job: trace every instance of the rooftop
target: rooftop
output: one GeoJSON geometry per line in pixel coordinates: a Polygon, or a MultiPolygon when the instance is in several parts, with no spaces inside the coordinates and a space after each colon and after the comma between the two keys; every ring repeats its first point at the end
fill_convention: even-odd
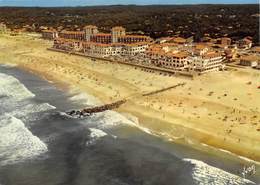
{"type": "Polygon", "coordinates": [[[114,31],[125,31],[125,28],[121,26],[116,26],[111,29],[114,31]]]}
{"type": "Polygon", "coordinates": [[[255,46],[257,47],[254,47],[250,50],[257,52],[259,52],[260,54],[260,46],[255,46]]]}
{"type": "Polygon", "coordinates": [[[218,57],[222,56],[221,55],[221,53],[213,51],[212,52],[208,52],[202,56],[202,58],[207,59],[218,57]]]}
{"type": "Polygon", "coordinates": [[[258,61],[260,61],[260,56],[254,55],[243,55],[245,56],[241,56],[240,60],[251,62],[258,61]]]}
{"type": "Polygon", "coordinates": [[[83,28],[85,29],[97,29],[97,26],[92,25],[88,25],[83,28]]]}
{"type": "Polygon", "coordinates": [[[86,34],[82,31],[70,31],[65,30],[61,31],[61,33],[68,34],[81,34],[79,35],[84,34],[86,34]]]}
{"type": "Polygon", "coordinates": [[[42,30],[42,32],[49,33],[53,33],[58,31],[55,29],[51,29],[49,30],[42,30]]]}

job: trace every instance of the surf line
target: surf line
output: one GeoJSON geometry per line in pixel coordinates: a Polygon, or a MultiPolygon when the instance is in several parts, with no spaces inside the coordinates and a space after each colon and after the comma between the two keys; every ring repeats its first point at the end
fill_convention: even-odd
{"type": "MultiPolygon", "coordinates": [[[[124,104],[129,100],[139,96],[141,95],[139,94],[137,95],[131,96],[127,98],[122,99],[115,102],[98,106],[87,108],[80,110],[71,110],[66,112],[66,114],[73,117],[80,118],[92,115],[92,114],[106,111],[107,110],[111,110],[119,108],[120,106],[124,104]]],[[[176,88],[180,86],[183,86],[187,83],[178,83],[177,85],[169,86],[171,87],[164,88],[146,93],[141,94],[143,97],[149,96],[164,92],[165,91],[176,88]]]]}

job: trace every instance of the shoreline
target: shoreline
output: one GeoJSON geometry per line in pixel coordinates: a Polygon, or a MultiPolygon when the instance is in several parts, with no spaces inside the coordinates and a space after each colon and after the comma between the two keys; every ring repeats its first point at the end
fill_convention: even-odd
{"type": "MultiPolygon", "coordinates": [[[[195,149],[213,154],[214,150],[220,153],[220,155],[223,151],[224,155],[226,155],[231,157],[237,157],[239,161],[246,161],[246,163],[255,163],[256,165],[260,165],[260,162],[232,152],[231,151],[216,147],[203,143],[199,143],[196,141],[189,141],[190,138],[179,137],[171,136],[165,137],[165,133],[157,133],[153,131],[141,126],[139,122],[149,122],[153,118],[145,116],[132,112],[131,113],[129,110],[119,109],[115,111],[119,113],[127,119],[133,122],[135,122],[135,125],[129,125],[135,127],[146,133],[165,140],[171,142],[191,147],[195,149]],[[131,119],[130,116],[136,118],[137,118],[138,122],[138,123],[131,119]],[[211,151],[206,151],[209,150],[211,151]]],[[[31,70],[28,70],[28,68],[15,65],[13,65],[6,63],[5,65],[12,67],[17,67],[23,70],[41,78],[44,80],[49,82],[55,84],[56,87],[60,88],[60,89],[69,93],[81,93],[87,96],[87,97],[90,96],[95,98],[95,105],[100,104],[100,100],[98,97],[94,96],[88,92],[82,91],[80,91],[74,87],[70,87],[71,85],[64,82],[51,77],[45,76],[45,74],[41,74],[31,70]]],[[[195,131],[193,132],[198,132],[199,134],[199,131],[195,131]]],[[[190,128],[186,128],[184,129],[188,129],[190,128]]]]}
{"type": "MultiPolygon", "coordinates": [[[[230,151],[236,155],[248,158],[260,162],[260,147],[256,145],[260,138],[260,132],[256,133],[250,139],[244,136],[243,128],[244,124],[235,125],[243,127],[237,129],[234,136],[228,134],[224,135],[222,132],[218,134],[213,132],[219,127],[226,126],[214,119],[210,124],[206,122],[212,119],[208,119],[207,111],[202,108],[197,112],[193,110],[196,114],[195,119],[189,118],[191,114],[179,113],[179,108],[185,112],[189,111],[188,105],[192,103],[194,107],[197,102],[201,103],[209,109],[213,109],[221,114],[221,109],[227,109],[229,105],[224,102],[218,102],[218,100],[211,101],[208,97],[202,96],[193,98],[191,103],[189,101],[191,95],[182,93],[187,89],[181,88],[170,92],[162,93],[162,96],[158,95],[152,96],[149,100],[144,98],[137,98],[129,102],[124,106],[115,111],[122,113],[130,113],[138,118],[141,126],[150,130],[156,133],[161,137],[165,139],[170,139],[174,140],[175,137],[190,139],[195,145],[200,144],[204,144],[222,150],[230,151]],[[246,141],[239,143],[235,142],[239,133],[241,134],[241,138],[245,137],[246,141]],[[167,104],[167,99],[171,100],[173,98],[172,108],[165,108],[164,104],[167,104]],[[203,120],[199,120],[198,116],[204,117],[198,113],[202,110],[205,117],[203,120]],[[181,101],[181,105],[174,100],[175,98],[181,101]],[[218,124],[212,128],[207,128],[215,123],[218,124]]],[[[146,91],[156,89],[152,86],[146,85],[145,78],[149,78],[147,73],[143,72],[118,64],[115,67],[120,74],[124,74],[127,71],[134,73],[131,77],[137,74],[145,77],[140,80],[141,86],[135,81],[140,77],[133,77],[134,81],[117,78],[117,74],[109,74],[109,71],[106,71],[106,65],[113,70],[112,66],[103,61],[95,64],[100,66],[99,70],[94,69],[92,62],[87,58],[81,61],[78,57],[46,52],[45,54],[40,52],[44,52],[44,45],[37,48],[33,48],[34,52],[27,54],[16,55],[12,56],[12,52],[5,54],[0,54],[0,58],[5,57],[7,61],[13,64],[17,64],[18,67],[31,72],[54,83],[54,84],[67,91],[73,89],[85,93],[89,93],[103,102],[109,102],[135,93],[139,93],[143,83],[146,91]],[[105,88],[101,81],[106,81],[110,84],[105,88]],[[87,76],[91,76],[91,80],[84,81],[87,76]],[[87,64],[81,62],[89,60],[87,64]],[[61,61],[63,57],[65,61],[61,61]],[[86,73],[84,70],[86,65],[86,73]]],[[[186,81],[190,87],[193,82],[201,81],[201,79],[190,80],[173,77],[164,77],[153,75],[149,82],[155,80],[159,81],[165,79],[167,84],[173,84],[177,81],[181,82],[186,81]]],[[[250,111],[248,107],[240,107],[235,110],[246,114],[250,111]]],[[[35,43],[48,45],[46,42],[39,39],[35,43]]],[[[10,39],[7,44],[14,47],[15,42],[10,39]]],[[[154,85],[157,89],[163,85],[159,83],[154,85]]],[[[202,76],[202,83],[206,79],[202,76]]],[[[256,127],[259,127],[259,123],[257,123],[256,127]]],[[[26,47],[31,49],[30,45],[26,47]]],[[[252,128],[246,128],[247,131],[252,128]]],[[[21,40],[25,39],[21,36],[21,40]]],[[[258,114],[260,110],[256,110],[258,114]]]]}
{"type": "MultiPolygon", "coordinates": [[[[151,118],[145,116],[141,116],[135,113],[131,112],[125,112],[124,109],[118,109],[120,110],[115,111],[119,113],[127,119],[133,122],[135,122],[135,125],[129,125],[135,127],[146,133],[165,140],[171,142],[191,147],[195,149],[213,154],[214,151],[219,152],[221,155],[222,151],[227,156],[237,157],[239,161],[246,161],[246,163],[255,163],[256,165],[260,165],[260,162],[254,160],[232,152],[227,150],[208,145],[204,143],[199,143],[197,142],[193,143],[186,140],[188,140],[192,138],[174,137],[175,136],[167,137],[163,137],[166,136],[161,133],[158,134],[140,125],[139,122],[146,122],[150,120],[151,118]],[[136,120],[132,120],[129,116],[136,118],[138,123],[136,123],[136,120]],[[211,150],[212,151],[207,151],[207,150],[211,150]]],[[[95,105],[100,103],[100,101],[98,97],[94,97],[94,96],[88,92],[78,91],[78,89],[73,88],[69,87],[70,85],[63,82],[59,80],[44,76],[34,71],[29,70],[26,68],[22,67],[19,69],[26,71],[43,79],[44,80],[48,81],[50,83],[54,83],[56,87],[57,87],[69,93],[73,92],[78,93],[82,93],[88,97],[89,96],[96,98],[95,99],[95,105]]],[[[8,64],[7,65],[7,66],[16,67],[20,67],[8,64]]]]}

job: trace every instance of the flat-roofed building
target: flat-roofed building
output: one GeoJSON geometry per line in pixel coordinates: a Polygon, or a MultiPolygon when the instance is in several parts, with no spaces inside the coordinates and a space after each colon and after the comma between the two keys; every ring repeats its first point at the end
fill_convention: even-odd
{"type": "Polygon", "coordinates": [[[167,68],[178,71],[182,71],[188,68],[188,63],[189,65],[188,58],[188,53],[184,52],[167,52],[162,49],[162,48],[152,46],[154,47],[151,47],[146,51],[144,56],[145,58],[145,60],[148,64],[153,65],[158,67],[167,68]]]}
{"type": "Polygon", "coordinates": [[[256,67],[260,61],[260,57],[256,55],[247,55],[245,56],[241,56],[240,59],[240,64],[244,66],[256,67]]]}
{"type": "Polygon", "coordinates": [[[90,38],[90,42],[94,42],[108,44],[112,42],[112,39],[111,34],[103,33],[96,33],[98,34],[91,35],[90,38]]]}
{"type": "Polygon", "coordinates": [[[83,42],[83,52],[88,55],[100,57],[107,57],[116,55],[120,55],[122,51],[122,45],[102,44],[104,43],[85,42],[83,42]]]}
{"type": "MultiPolygon", "coordinates": [[[[118,26],[112,28],[110,33],[100,33],[97,27],[92,25],[87,25],[89,26],[84,27],[84,31],[63,31],[59,33],[59,38],[64,39],[61,41],[57,40],[55,46],[56,48],[58,44],[62,44],[64,48],[68,48],[67,44],[71,46],[71,40],[79,41],[84,43],[83,45],[90,49],[93,49],[93,54],[98,54],[99,52],[101,56],[106,56],[110,53],[112,55],[122,54],[123,55],[135,55],[144,52],[148,46],[148,42],[151,42],[152,40],[149,36],[135,35],[126,35],[125,28],[118,26]],[[93,45],[93,48],[88,46],[93,45]]],[[[90,50],[85,50],[86,52],[90,50]]]]}
{"type": "Polygon", "coordinates": [[[148,43],[146,42],[140,42],[140,43],[124,44],[122,50],[122,55],[129,55],[133,56],[135,55],[144,53],[148,47],[148,43]]]}
{"type": "Polygon", "coordinates": [[[81,40],[81,41],[85,40],[85,32],[83,31],[68,31],[64,30],[60,32],[59,35],[60,38],[69,39],[81,40]]]}
{"type": "Polygon", "coordinates": [[[224,59],[221,53],[214,51],[210,51],[212,52],[208,52],[200,56],[198,56],[192,57],[190,65],[190,70],[198,72],[200,74],[212,71],[219,71],[219,70],[224,68],[223,59],[224,61],[224,59]]]}
{"type": "Polygon", "coordinates": [[[85,35],[84,40],[87,40],[85,41],[90,42],[91,40],[91,36],[92,36],[98,33],[99,32],[97,27],[93,25],[88,25],[84,27],[84,31],[85,35]]]}
{"type": "Polygon", "coordinates": [[[112,38],[112,43],[116,43],[119,42],[119,37],[123,37],[126,36],[125,28],[124,28],[120,26],[115,26],[117,27],[113,27],[111,30],[112,38]]]}
{"type": "Polygon", "coordinates": [[[82,49],[82,42],[78,41],[80,40],[70,39],[58,38],[54,40],[54,43],[53,48],[59,49],[67,51],[82,51],[83,47],[82,49]]]}
{"type": "Polygon", "coordinates": [[[53,40],[57,38],[58,38],[58,32],[54,29],[50,29],[52,30],[44,30],[40,33],[42,33],[42,38],[45,39],[49,40],[53,40]]]}

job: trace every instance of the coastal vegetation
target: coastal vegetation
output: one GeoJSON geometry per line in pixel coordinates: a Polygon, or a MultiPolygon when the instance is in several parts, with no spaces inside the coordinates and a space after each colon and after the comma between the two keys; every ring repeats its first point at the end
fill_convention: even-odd
{"type": "Polygon", "coordinates": [[[253,37],[253,42],[259,46],[259,9],[258,5],[250,5],[169,5],[165,6],[161,5],[141,6],[130,5],[126,6],[109,6],[75,7],[43,8],[36,7],[32,8],[10,7],[0,7],[0,22],[4,22],[12,29],[18,29],[23,28],[29,31],[40,31],[44,28],[48,28],[52,27],[60,30],[64,29],[71,30],[81,30],[85,25],[92,24],[98,26],[102,32],[110,32],[111,27],[119,25],[123,26],[132,33],[149,35],[153,38],[178,35],[184,37],[194,36],[195,41],[200,41],[205,36],[209,36],[215,38],[226,36],[236,40],[249,36],[253,37]]]}

